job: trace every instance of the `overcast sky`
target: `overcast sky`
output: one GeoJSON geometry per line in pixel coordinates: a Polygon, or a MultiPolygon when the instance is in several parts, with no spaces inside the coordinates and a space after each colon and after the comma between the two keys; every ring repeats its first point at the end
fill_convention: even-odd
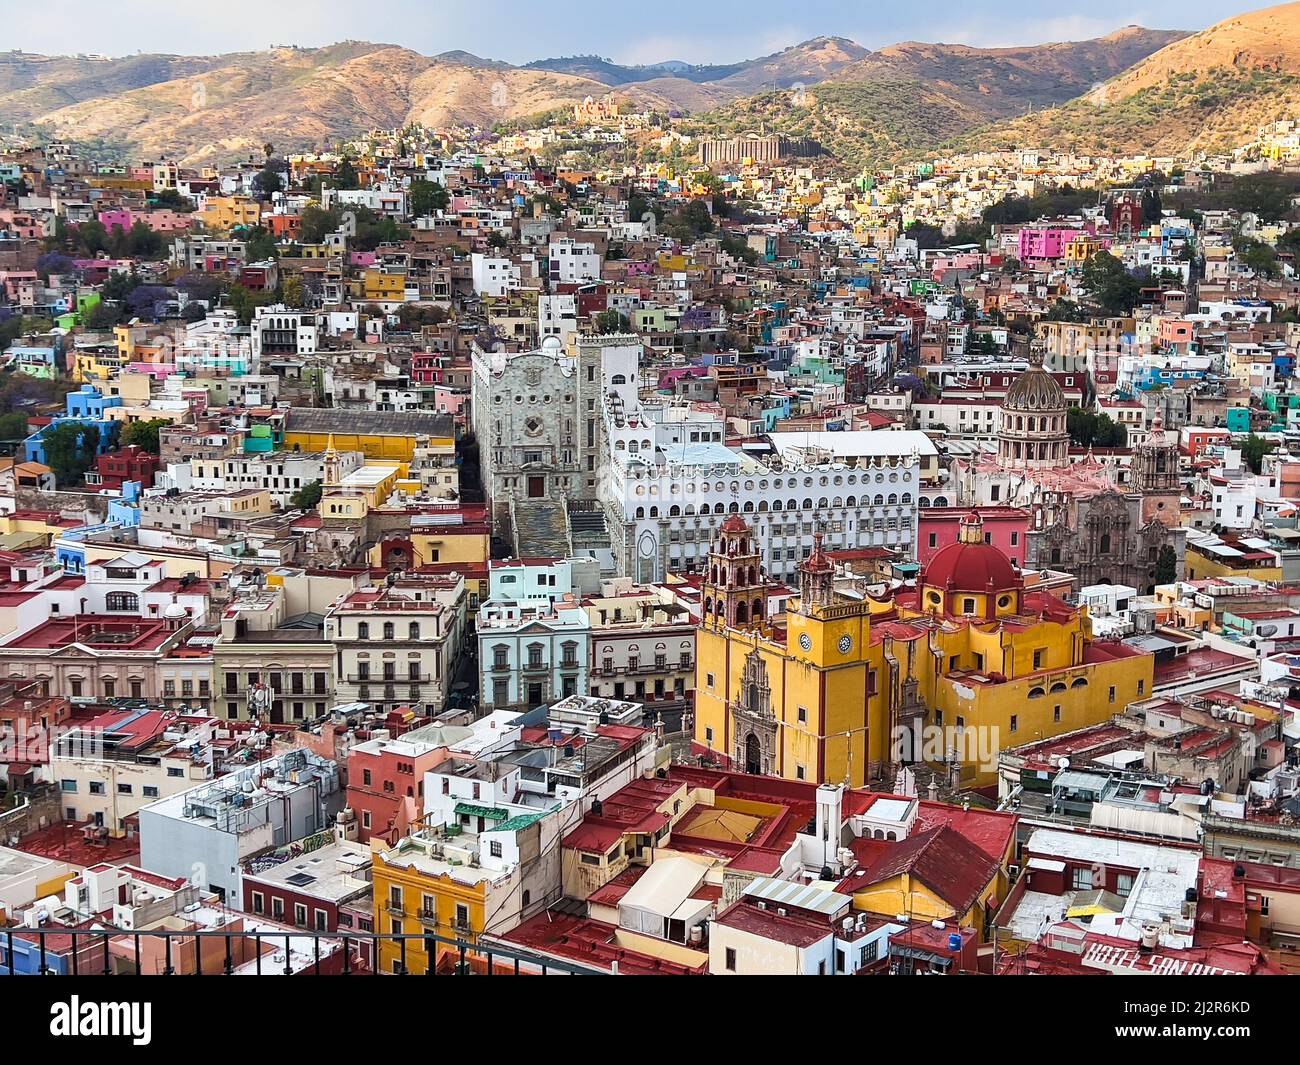
{"type": "Polygon", "coordinates": [[[908,40],[993,46],[1091,38],[1132,23],[1160,29],[1200,29],[1245,10],[1272,5],[1243,0],[1097,0],[1044,3],[1040,0],[940,0],[927,4],[880,3],[869,0],[712,0],[660,0],[655,4],[595,3],[590,0],[472,0],[389,0],[374,7],[348,0],[213,0],[168,5],[152,0],[0,0],[0,47],[54,54],[85,52],[127,55],[142,51],[201,54],[262,49],[276,44],[319,45],[352,39],[399,44],[427,54],[455,49],[516,63],[547,57],[595,53],[623,63],[651,63],[674,58],[690,62],[727,62],[756,57],[820,35],[849,37],[870,48],[908,40]]]}

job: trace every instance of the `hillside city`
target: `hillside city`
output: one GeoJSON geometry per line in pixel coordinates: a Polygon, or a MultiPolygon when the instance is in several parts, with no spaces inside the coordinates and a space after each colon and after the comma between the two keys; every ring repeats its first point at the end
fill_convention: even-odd
{"type": "Polygon", "coordinates": [[[1300,119],[1269,121],[1229,151],[1100,154],[1039,145],[958,149],[882,166],[854,166],[810,136],[690,125],[612,94],[498,126],[405,124],[297,151],[268,143],[236,160],[130,159],[19,127],[0,139],[0,835],[0,971],[7,974],[1286,975],[1300,968],[1300,119]]]}

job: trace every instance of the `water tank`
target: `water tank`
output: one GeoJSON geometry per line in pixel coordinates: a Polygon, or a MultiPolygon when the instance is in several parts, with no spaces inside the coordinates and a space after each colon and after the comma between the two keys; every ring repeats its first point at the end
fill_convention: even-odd
{"type": "Polygon", "coordinates": [[[960,952],[962,945],[962,938],[960,933],[955,932],[949,934],[948,941],[948,947],[950,951],[955,953],[960,952]]]}

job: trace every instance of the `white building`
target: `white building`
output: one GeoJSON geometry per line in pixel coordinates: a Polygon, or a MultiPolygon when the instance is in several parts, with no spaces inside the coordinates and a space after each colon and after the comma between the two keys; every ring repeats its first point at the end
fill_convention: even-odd
{"type": "Polygon", "coordinates": [[[601,276],[601,259],[593,243],[580,243],[569,237],[551,241],[548,248],[549,278],[552,283],[577,283],[599,280],[601,276]]]}
{"type": "Polygon", "coordinates": [[[615,553],[621,571],[642,582],[662,581],[669,572],[700,572],[727,513],[743,513],[756,534],[770,577],[790,581],[812,548],[814,533],[823,533],[827,551],[874,546],[895,548],[907,555],[913,550],[924,465],[938,461],[935,446],[924,433],[904,431],[770,434],[777,453],[760,457],[725,447],[708,428],[690,430],[702,438],[681,443],[680,416],[655,420],[655,411],[647,408],[639,419],[610,424],[610,447],[604,491],[615,553]]]}
{"type": "Polygon", "coordinates": [[[471,257],[471,273],[474,292],[480,296],[498,298],[505,296],[521,287],[522,280],[520,267],[509,258],[490,256],[475,252],[471,257]]]}

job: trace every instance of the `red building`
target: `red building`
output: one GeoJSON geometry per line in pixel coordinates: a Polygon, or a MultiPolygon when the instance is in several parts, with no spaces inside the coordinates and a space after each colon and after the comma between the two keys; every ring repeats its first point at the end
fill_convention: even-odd
{"type": "Polygon", "coordinates": [[[277,241],[284,240],[297,241],[301,234],[301,215],[295,214],[271,214],[263,217],[263,223],[277,241]]]}
{"type": "Polygon", "coordinates": [[[161,467],[160,457],[133,445],[99,455],[96,461],[99,488],[120,491],[126,481],[138,481],[142,489],[152,487],[155,475],[161,467]]]}
{"type": "Polygon", "coordinates": [[[261,866],[254,864],[242,876],[243,908],[245,912],[315,931],[352,930],[356,918],[348,904],[369,893],[371,858],[369,847],[353,841],[343,840],[273,865],[261,866]]]}
{"type": "Polygon", "coordinates": [[[425,773],[439,765],[448,755],[447,748],[424,742],[382,738],[369,740],[353,747],[349,754],[347,805],[356,812],[359,825],[359,839],[365,843],[373,836],[380,836],[392,845],[423,812],[423,782],[425,773]]]}
{"type": "Polygon", "coordinates": [[[918,519],[918,561],[924,570],[938,552],[949,545],[958,542],[960,521],[974,512],[982,519],[985,542],[996,547],[1019,567],[1024,557],[1026,540],[1030,517],[1028,512],[1018,508],[1002,506],[988,506],[979,508],[945,507],[920,508],[918,519]]]}

